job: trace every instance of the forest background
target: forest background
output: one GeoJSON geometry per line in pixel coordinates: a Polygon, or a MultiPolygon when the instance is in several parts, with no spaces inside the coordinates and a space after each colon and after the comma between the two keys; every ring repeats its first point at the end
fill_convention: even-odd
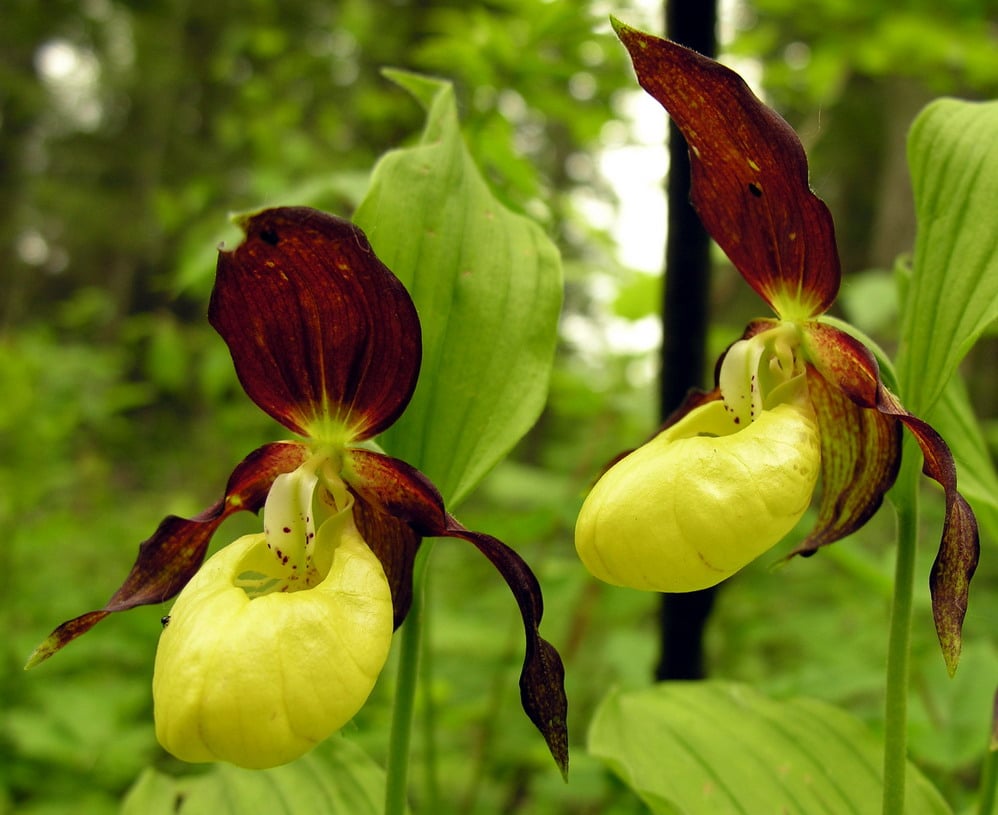
{"type": "MultiPolygon", "coordinates": [[[[163,606],[117,616],[38,671],[24,675],[24,659],[56,623],[103,604],[133,561],[136,546],[167,512],[190,516],[216,499],[232,462],[283,433],[242,395],[224,345],[204,319],[217,245],[239,240],[226,215],[270,204],[309,204],[347,217],[362,195],[376,157],[418,135],[424,112],[380,71],[397,66],[454,81],[468,147],[503,202],[539,221],[562,249],[567,293],[549,403],[537,427],[456,512],[466,524],[505,539],[534,566],[546,594],[545,636],[559,647],[567,664],[573,755],[572,783],[565,787],[517,703],[516,679],[522,648],[516,607],[478,556],[450,543],[434,549],[421,715],[436,721],[436,742],[415,745],[414,768],[434,766],[441,812],[642,812],[643,806],[585,751],[585,730],[607,689],[648,685],[658,658],[658,598],[598,584],[582,570],[571,544],[574,519],[586,489],[605,462],[655,430],[664,210],[649,196],[665,172],[664,113],[642,95],[606,19],[610,13],[649,31],[662,31],[661,8],[635,2],[275,0],[205,3],[180,0],[5,1],[0,29],[0,701],[0,813],[114,812],[145,766],[182,771],[155,743],[148,688],[163,606]]],[[[898,260],[912,250],[915,224],[903,142],[917,110],[940,94],[980,100],[998,95],[998,12],[992,0],[928,3],[917,0],[745,0],[722,4],[721,51],[798,130],[810,157],[812,184],[834,211],[845,276],[840,306],[844,315],[890,350],[896,325],[898,260]]],[[[834,702],[880,728],[894,521],[886,509],[851,539],[777,571],[767,556],[724,585],[707,628],[706,649],[709,675],[747,682],[777,698],[803,694],[834,702]]],[[[982,506],[982,567],[973,585],[961,671],[949,681],[936,647],[924,580],[916,599],[911,754],[959,813],[971,800],[998,668],[997,511],[982,506]]],[[[756,315],[760,306],[718,251],[713,276],[709,360],[756,315]]],[[[993,455],[998,449],[998,382],[993,331],[970,354],[961,372],[993,455]]],[[[392,696],[391,667],[347,735],[379,760],[385,755],[392,696]]],[[[923,515],[937,531],[942,501],[928,487],[923,515]]],[[[254,520],[236,518],[226,530],[249,531],[254,520]]]]}

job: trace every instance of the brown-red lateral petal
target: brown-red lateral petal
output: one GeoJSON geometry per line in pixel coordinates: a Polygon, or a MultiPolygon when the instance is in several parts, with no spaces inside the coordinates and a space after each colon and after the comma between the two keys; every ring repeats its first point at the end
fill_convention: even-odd
{"type": "Polygon", "coordinates": [[[808,536],[791,554],[809,555],[822,546],[838,541],[863,526],[879,508],[887,491],[893,484],[899,470],[901,447],[901,425],[895,418],[856,404],[837,387],[828,383],[811,365],[807,367],[808,392],[819,424],[821,447],[821,473],[822,495],[815,527],[808,536]]]}
{"type": "Polygon", "coordinates": [[[417,312],[405,288],[374,253],[362,231],[348,221],[304,207],[267,209],[241,220],[246,239],[233,251],[220,251],[208,318],[228,345],[239,379],[249,397],[271,416],[294,432],[313,437],[343,430],[348,440],[368,439],[392,424],[406,407],[415,387],[421,359],[421,336],[417,312]]]}
{"type": "Polygon", "coordinates": [[[447,513],[440,494],[424,475],[403,461],[370,451],[349,449],[342,475],[353,491],[369,504],[405,522],[421,537],[457,537],[472,543],[490,560],[508,584],[518,604],[525,631],[526,651],[520,678],[521,702],[524,710],[543,736],[562,773],[566,775],[568,766],[567,699],[564,688],[564,668],[557,650],[539,635],[543,604],[540,586],[529,567],[515,551],[494,537],[468,530],[447,513]]]}
{"type": "Polygon", "coordinates": [[[87,631],[111,613],[165,601],[175,596],[199,569],[213,533],[227,517],[239,511],[257,512],[264,504],[271,485],[278,475],[292,471],[306,459],[307,451],[303,444],[279,442],[264,445],[245,458],[231,474],[223,498],[190,520],[172,515],[165,518],[151,537],[140,544],[137,558],[124,582],[102,609],[86,613],[57,627],[29,658],[28,668],[38,664],[87,631]]]}
{"type": "Polygon", "coordinates": [[[913,435],[923,454],[923,473],[938,482],[944,489],[946,508],[943,532],[939,548],[930,576],[930,588],[935,626],[947,668],[951,674],[955,671],[961,649],[963,621],[966,613],[970,583],[977,566],[980,548],[978,524],[973,511],[957,489],[957,473],[952,453],[940,435],[927,423],[909,413],[896,396],[885,388],[879,376],[879,368],[873,355],[861,342],[830,325],[815,322],[807,324],[804,334],[805,353],[823,377],[841,390],[858,405],[872,408],[903,423],[913,435]]]}
{"type": "Polygon", "coordinates": [[[668,111],[690,146],[692,202],[707,230],[747,281],[782,316],[798,319],[819,315],[833,303],[839,287],[840,269],[832,219],[826,205],[810,191],[806,156],[796,133],[779,115],[761,102],[737,73],[689,49],[614,21],[615,30],[630,54],[640,85],[668,111]],[[795,304],[794,314],[783,314],[788,304],[795,304]]]}
{"type": "Polygon", "coordinates": [[[387,578],[392,595],[394,625],[396,629],[402,624],[410,609],[412,601],[414,563],[422,538],[408,523],[390,514],[379,504],[372,503],[355,491],[354,519],[361,536],[379,560],[387,578]]]}

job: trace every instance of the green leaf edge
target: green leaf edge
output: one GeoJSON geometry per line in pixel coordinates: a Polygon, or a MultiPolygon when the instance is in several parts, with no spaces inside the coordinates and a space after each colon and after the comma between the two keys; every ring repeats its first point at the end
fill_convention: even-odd
{"type": "MultiPolygon", "coordinates": [[[[861,721],[842,709],[820,700],[804,697],[777,701],[767,697],[750,685],[723,680],[706,680],[685,682],[665,682],[638,690],[611,689],[599,703],[590,723],[587,744],[588,752],[607,766],[658,815],[700,815],[701,810],[684,809],[681,804],[654,786],[654,779],[636,779],[625,756],[615,755],[597,745],[599,727],[604,726],[604,719],[622,697],[657,702],[659,697],[678,696],[677,704],[684,704],[683,698],[699,702],[696,696],[707,692],[722,703],[738,698],[740,706],[755,712],[762,708],[779,724],[778,713],[792,711],[797,715],[812,715],[825,729],[853,731],[842,735],[855,737],[857,733],[867,741],[865,747],[870,753],[869,771],[882,780],[882,739],[867,729],[861,721]]],[[[913,815],[951,815],[952,811],[939,792],[917,768],[909,762],[907,788],[907,811],[913,815]]],[[[710,811],[720,813],[737,812],[741,815],[771,815],[771,806],[764,809],[746,808],[739,802],[736,809],[719,809],[710,811]]],[[[875,801],[856,802],[855,813],[880,812],[880,798],[875,801]]],[[[656,778],[677,764],[675,755],[661,755],[656,778]]],[[[651,721],[657,713],[653,706],[642,716],[651,721]]],[[[646,752],[654,746],[643,743],[633,748],[646,752]]],[[[626,722],[616,721],[617,729],[627,733],[626,722]]],[[[679,758],[687,758],[703,766],[697,757],[679,754],[679,758]]],[[[732,721],[730,710],[724,710],[728,720],[732,721]]],[[[847,778],[841,787],[850,790],[847,778]]],[[[716,768],[723,774],[724,767],[716,768]]],[[[732,730],[738,726],[734,720],[732,730]]]]}
{"type": "MultiPolygon", "coordinates": [[[[477,180],[494,200],[494,206],[523,221],[531,231],[539,254],[544,256],[543,264],[555,269],[557,298],[551,302],[551,313],[540,317],[542,321],[549,318],[552,328],[543,355],[548,361],[545,369],[534,377],[534,385],[526,396],[516,400],[523,415],[530,414],[529,420],[523,419],[516,428],[507,430],[502,444],[494,444],[488,455],[470,455],[458,477],[449,471],[445,478],[424,466],[420,456],[410,449],[402,454],[396,443],[404,431],[407,436],[406,443],[411,445],[416,435],[406,424],[406,416],[381,436],[383,446],[393,455],[398,455],[427,474],[437,485],[451,509],[469,494],[497,463],[503,459],[537,420],[546,402],[557,338],[557,318],[560,313],[563,296],[563,272],[557,248],[534,221],[511,210],[493,193],[470,153],[461,133],[453,87],[450,81],[395,68],[385,68],[381,73],[413,96],[427,112],[426,122],[417,146],[390,151],[375,168],[369,193],[358,208],[359,222],[377,250],[378,233],[375,214],[373,222],[369,223],[363,218],[365,205],[375,184],[381,162],[392,155],[453,140],[461,154],[460,160],[476,174],[477,180]]],[[[393,269],[410,291],[423,322],[424,348],[424,367],[429,356],[427,352],[433,329],[422,309],[418,281],[411,280],[397,269],[393,269]]],[[[418,384],[413,402],[423,397],[422,389],[418,384]]],[[[425,422],[422,435],[427,436],[425,422]]]]}

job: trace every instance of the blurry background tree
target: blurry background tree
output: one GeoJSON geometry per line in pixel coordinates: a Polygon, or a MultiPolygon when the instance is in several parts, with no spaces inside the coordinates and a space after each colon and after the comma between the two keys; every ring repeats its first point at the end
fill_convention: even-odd
{"type": "MultiPolygon", "coordinates": [[[[161,608],[122,617],[27,678],[20,670],[27,653],[55,622],[102,604],[149,529],[165,512],[192,514],[216,496],[228,463],[274,435],[273,425],[240,394],[224,347],[204,321],[218,240],[237,240],[224,214],[275,203],[306,203],[349,215],[376,156],[414,136],[423,121],[418,105],[378,73],[388,65],[441,75],[455,81],[471,150],[506,202],[540,220],[562,245],[568,276],[563,340],[549,408],[533,433],[460,512],[519,548],[539,571],[549,609],[546,624],[568,663],[575,754],[571,786],[554,779],[530,732],[502,725],[516,703],[517,619],[476,559],[443,548],[433,554],[454,580],[481,586],[481,614],[510,616],[509,641],[479,640],[472,613],[433,615],[426,708],[447,735],[446,745],[426,744],[424,761],[436,756],[447,811],[641,811],[581,750],[589,712],[610,683],[646,684],[656,658],[655,598],[596,585],[581,573],[570,544],[575,513],[587,484],[612,455],[643,440],[656,426],[655,349],[660,276],[626,267],[613,213],[629,183],[611,159],[664,117],[640,92],[605,19],[610,12],[647,30],[662,31],[660,3],[424,0],[256,0],[199,4],[190,0],[5,0],[0,37],[0,572],[0,812],[112,811],[143,765],[166,762],[152,735],[148,685],[161,608]],[[482,656],[469,668],[468,647],[482,656]]],[[[984,98],[998,92],[997,11],[990,0],[937,3],[853,0],[723,2],[720,51],[750,73],[800,131],[811,156],[813,183],[835,214],[848,279],[843,301],[858,324],[890,343],[894,257],[911,247],[912,219],[904,163],[903,135],[920,104],[941,92],[984,98]]],[[[891,570],[873,527],[855,547],[779,575],[751,568],[721,602],[708,642],[711,670],[784,693],[818,693],[877,721],[884,586],[891,570]],[[853,636],[857,625],[856,656],[824,654],[816,643],[853,636]]],[[[942,749],[935,730],[966,713],[926,669],[924,729],[915,721],[914,751],[952,777],[946,792],[960,802],[971,752],[942,749]]],[[[968,621],[968,676],[998,674],[993,642],[995,568],[984,563],[968,621]]],[[[730,337],[759,312],[759,305],[716,252],[711,337],[730,337]]],[[[993,346],[968,360],[968,381],[992,441],[998,438],[993,346]]],[[[350,734],[376,756],[383,750],[391,688],[384,687],[350,734]]],[[[653,247],[661,246],[663,222],[650,207],[648,221],[629,226],[653,247]]],[[[447,580],[437,577],[433,605],[450,608],[447,580]]],[[[659,165],[647,163],[626,171],[646,178],[659,165]]]]}

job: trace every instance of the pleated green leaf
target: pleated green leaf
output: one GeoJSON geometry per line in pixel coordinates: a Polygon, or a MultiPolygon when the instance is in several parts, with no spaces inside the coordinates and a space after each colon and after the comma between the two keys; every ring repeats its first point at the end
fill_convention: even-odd
{"type": "MultiPolygon", "coordinates": [[[[807,699],[775,702],[747,685],[723,682],[673,682],[631,692],[613,691],[604,698],[593,719],[589,734],[589,751],[608,765],[654,812],[663,815],[823,815],[873,815],[881,810],[883,745],[859,720],[823,702],[807,699]]],[[[951,812],[942,797],[914,767],[909,767],[906,795],[908,815],[940,815],[951,812]]]]}
{"type": "Polygon", "coordinates": [[[953,371],[984,329],[998,317],[998,231],[995,217],[998,203],[998,101],[976,103],[941,98],[924,109],[914,123],[909,134],[908,153],[917,213],[917,234],[912,277],[902,312],[901,341],[897,364],[904,404],[916,415],[923,415],[935,404],[953,371]]]}
{"type": "Polygon", "coordinates": [[[535,422],[546,398],[562,296],[562,273],[557,249],[535,222],[508,209],[494,196],[472,159],[460,132],[453,89],[449,83],[393,70],[388,76],[415,96],[428,110],[427,124],[418,145],[387,153],[375,167],[369,192],[354,215],[381,259],[406,285],[419,312],[423,336],[423,363],[414,397],[400,420],[378,438],[385,451],[416,466],[434,482],[452,508],[500,460],[535,422]]]}
{"type": "Polygon", "coordinates": [[[293,763],[262,771],[246,770],[225,764],[217,764],[207,773],[174,778],[151,769],[144,773],[129,792],[122,806],[121,815],[244,815],[248,813],[308,813],[312,815],[378,815],[382,812],[385,781],[383,770],[357,746],[342,738],[333,737],[293,763]]]}

